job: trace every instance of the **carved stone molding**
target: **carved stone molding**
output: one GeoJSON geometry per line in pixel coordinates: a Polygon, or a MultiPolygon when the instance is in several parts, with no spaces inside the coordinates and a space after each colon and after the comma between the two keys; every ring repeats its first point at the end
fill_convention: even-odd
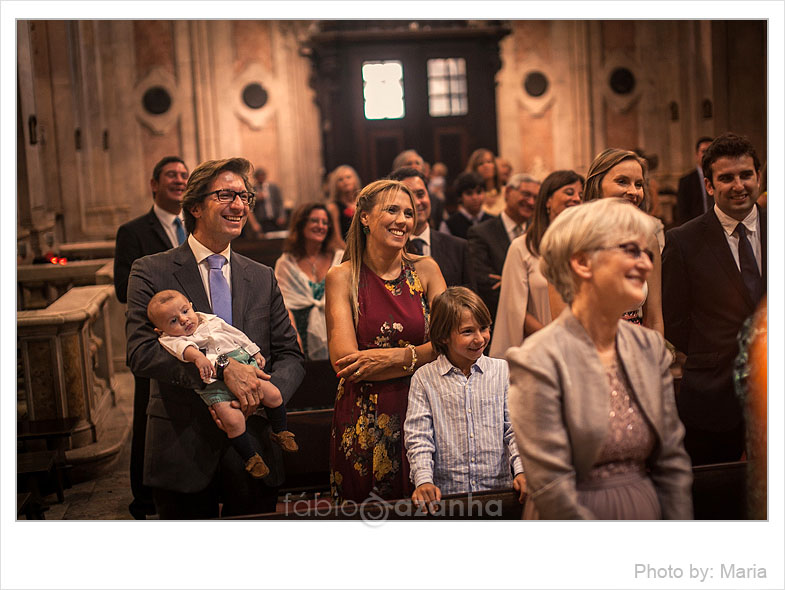
{"type": "Polygon", "coordinates": [[[176,80],[172,73],[161,67],[155,67],[150,70],[147,75],[138,82],[133,90],[134,96],[133,102],[137,119],[154,133],[158,135],[164,135],[175,125],[181,114],[182,106],[178,98],[181,93],[176,80]],[[167,92],[171,100],[169,108],[164,113],[156,114],[147,111],[144,106],[145,93],[156,88],[160,88],[167,92]]]}
{"type": "Polygon", "coordinates": [[[516,99],[520,106],[526,110],[531,116],[539,118],[543,116],[547,110],[551,108],[556,100],[554,77],[550,72],[551,68],[540,60],[537,56],[533,55],[524,61],[516,65],[515,72],[513,76],[515,81],[515,93],[516,99]],[[538,96],[533,96],[526,91],[525,85],[528,75],[538,73],[544,74],[547,80],[547,86],[544,92],[538,96]]]}
{"type": "Polygon", "coordinates": [[[613,52],[606,59],[599,73],[599,78],[603,96],[609,106],[615,111],[621,113],[626,113],[640,100],[643,88],[643,80],[642,69],[639,63],[628,55],[620,52],[613,52]],[[610,81],[613,73],[620,69],[625,69],[634,74],[635,80],[634,88],[627,94],[620,94],[612,90],[610,81]]]}
{"type": "Polygon", "coordinates": [[[233,79],[229,90],[234,112],[237,116],[254,130],[260,130],[275,113],[277,109],[277,102],[282,95],[281,82],[259,62],[250,63],[238,76],[233,79]],[[259,83],[267,94],[267,100],[261,108],[252,108],[243,101],[243,93],[248,84],[259,83]]]}

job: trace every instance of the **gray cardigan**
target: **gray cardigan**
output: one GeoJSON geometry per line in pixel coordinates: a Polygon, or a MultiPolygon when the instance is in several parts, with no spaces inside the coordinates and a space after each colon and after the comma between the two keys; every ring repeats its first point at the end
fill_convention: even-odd
{"type": "MultiPolygon", "coordinates": [[[[521,347],[510,348],[506,354],[510,369],[509,412],[526,473],[529,496],[534,502],[541,517],[553,519],[595,518],[592,512],[577,502],[576,481],[584,480],[600,454],[606,436],[610,405],[608,380],[596,349],[587,332],[567,307],[557,319],[524,341],[521,347]]],[[[643,412],[654,429],[657,443],[647,465],[659,499],[664,519],[691,519],[693,514],[691,493],[692,475],[690,460],[683,447],[684,428],[677,414],[670,370],[671,356],[660,333],[620,320],[616,339],[619,358],[643,412]]]]}

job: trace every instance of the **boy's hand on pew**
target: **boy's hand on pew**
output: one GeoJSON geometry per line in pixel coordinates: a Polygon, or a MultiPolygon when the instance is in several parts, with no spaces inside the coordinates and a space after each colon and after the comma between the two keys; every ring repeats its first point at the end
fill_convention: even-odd
{"type": "Polygon", "coordinates": [[[441,498],[441,492],[438,487],[431,483],[424,483],[416,488],[412,495],[412,500],[416,506],[421,507],[423,514],[427,511],[434,515],[438,508],[437,504],[441,498]]]}
{"type": "Polygon", "coordinates": [[[525,474],[520,473],[514,477],[513,483],[513,487],[515,491],[519,493],[519,503],[523,503],[526,496],[526,488],[527,490],[525,474]]]}

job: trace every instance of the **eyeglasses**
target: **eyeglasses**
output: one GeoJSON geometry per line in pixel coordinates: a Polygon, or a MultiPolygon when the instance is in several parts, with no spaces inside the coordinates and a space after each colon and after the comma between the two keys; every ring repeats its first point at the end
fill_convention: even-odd
{"type": "Polygon", "coordinates": [[[329,220],[318,218],[309,217],[307,220],[308,223],[320,225],[329,226],[329,220]]]}
{"type": "Polygon", "coordinates": [[[654,254],[650,249],[644,248],[642,249],[637,243],[632,242],[601,248],[597,248],[597,250],[603,250],[620,249],[632,259],[639,259],[643,253],[649,258],[650,262],[654,262],[654,254]]]}
{"type": "Polygon", "coordinates": [[[242,202],[250,207],[253,207],[255,200],[255,195],[253,192],[245,191],[234,191],[230,189],[221,189],[202,195],[205,197],[216,195],[217,199],[220,203],[230,203],[234,202],[235,198],[239,197],[242,202]]]}

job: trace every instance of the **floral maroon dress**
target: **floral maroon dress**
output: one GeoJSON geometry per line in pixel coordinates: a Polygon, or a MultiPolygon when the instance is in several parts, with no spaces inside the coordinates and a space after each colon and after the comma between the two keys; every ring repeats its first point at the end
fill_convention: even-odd
{"type": "MultiPolygon", "coordinates": [[[[349,500],[361,502],[374,495],[386,499],[408,497],[412,491],[409,475],[409,467],[403,443],[402,427],[407,411],[410,376],[385,381],[349,382],[342,379],[338,385],[331,435],[331,492],[337,502],[349,500]]],[[[421,283],[411,263],[405,261],[398,279],[382,280],[363,264],[358,287],[358,319],[356,334],[359,349],[403,347],[409,344],[418,345],[427,341],[429,308],[421,283]]]]}

